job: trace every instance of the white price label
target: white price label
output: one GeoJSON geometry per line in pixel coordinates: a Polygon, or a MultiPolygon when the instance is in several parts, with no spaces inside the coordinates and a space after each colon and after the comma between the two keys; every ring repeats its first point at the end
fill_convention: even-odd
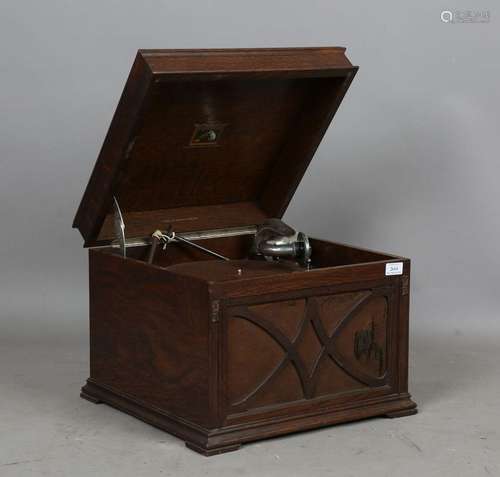
{"type": "Polygon", "coordinates": [[[386,276],[397,275],[402,275],[403,271],[403,262],[396,262],[394,263],[387,263],[385,269],[385,274],[386,276]]]}

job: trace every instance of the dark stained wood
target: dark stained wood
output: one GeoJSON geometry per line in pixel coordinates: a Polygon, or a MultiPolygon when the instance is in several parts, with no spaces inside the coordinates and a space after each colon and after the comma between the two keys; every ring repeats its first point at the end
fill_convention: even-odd
{"type": "Polygon", "coordinates": [[[314,94],[309,97],[307,102],[300,114],[296,118],[292,125],[288,140],[283,145],[267,177],[267,184],[262,193],[260,202],[263,208],[272,217],[282,217],[311,160],[338,108],[356,72],[355,67],[346,77],[330,79],[319,79],[314,82],[314,94]]]}
{"type": "MultiPolygon", "coordinates": [[[[251,223],[261,223],[266,219],[266,215],[255,204],[248,202],[244,203],[208,206],[182,207],[173,209],[136,212],[123,212],[124,221],[126,225],[126,234],[128,238],[140,238],[149,236],[157,229],[166,230],[170,224],[175,232],[189,232],[198,230],[217,229],[245,226],[251,223]]],[[[99,242],[106,243],[115,238],[113,226],[113,216],[108,214],[104,222],[98,238],[99,242]]]]}
{"type": "Polygon", "coordinates": [[[357,70],[349,61],[342,48],[223,50],[144,50],[139,52],[128,80],[74,223],[84,237],[86,246],[107,242],[113,237],[109,218],[112,195],[116,196],[130,228],[129,237],[150,235],[159,216],[163,221],[173,217],[178,231],[203,230],[206,224],[203,217],[213,215],[214,206],[218,207],[218,223],[225,228],[237,225],[255,225],[270,217],[281,217],[357,70]],[[215,142],[192,142],[200,128],[218,132],[215,142]]]}
{"type": "Polygon", "coordinates": [[[405,264],[407,272],[403,275],[399,281],[399,291],[398,295],[399,301],[399,314],[400,318],[398,322],[398,358],[399,356],[398,363],[399,368],[398,373],[399,384],[398,385],[400,390],[404,391],[408,389],[408,375],[409,365],[408,361],[409,353],[409,326],[410,280],[410,273],[411,265],[409,259],[405,264]]]}
{"type": "Polygon", "coordinates": [[[188,447],[206,456],[210,456],[238,449],[244,443],[291,433],[324,427],[345,422],[355,421],[376,416],[401,417],[417,413],[415,404],[407,394],[385,395],[381,397],[374,397],[370,400],[358,400],[352,395],[348,403],[338,403],[332,406],[332,402],[313,402],[309,409],[304,408],[297,412],[293,406],[288,406],[286,415],[277,418],[256,420],[248,414],[248,421],[230,427],[207,430],[157,409],[144,406],[128,396],[112,391],[91,382],[84,387],[85,392],[97,399],[185,440],[188,447]]]}
{"type": "Polygon", "coordinates": [[[248,80],[235,79],[200,82],[186,81],[156,84],[152,89],[151,105],[144,113],[142,127],[128,161],[122,172],[122,178],[116,194],[124,211],[174,209],[178,207],[257,202],[265,183],[269,180],[274,162],[283,144],[288,141],[300,115],[306,114],[313,97],[321,99],[323,91],[316,82],[328,82],[328,89],[335,89],[336,79],[286,79],[248,80]],[[215,144],[191,144],[196,124],[221,124],[221,132],[215,144]]]}
{"type": "MultiPolygon", "coordinates": [[[[241,298],[253,296],[264,293],[268,294],[294,290],[300,292],[310,288],[334,286],[352,282],[375,281],[384,279],[390,282],[397,282],[400,277],[385,277],[385,265],[388,260],[364,264],[356,264],[315,269],[308,272],[288,273],[285,280],[284,273],[275,273],[260,277],[259,283],[246,279],[244,270],[241,278],[237,280],[218,281],[214,280],[210,287],[213,296],[225,296],[233,298],[241,298]]],[[[200,273],[195,275],[202,275],[201,269],[200,273]]]]}
{"type": "MultiPolygon", "coordinates": [[[[190,448],[208,455],[233,450],[243,442],[299,430],[376,415],[401,416],[416,412],[414,403],[409,399],[407,376],[407,289],[405,284],[409,274],[409,260],[399,257],[371,262],[321,267],[307,271],[289,263],[272,263],[238,258],[250,237],[230,237],[208,241],[220,251],[233,251],[231,262],[183,256],[180,247],[169,250],[174,263],[165,260],[159,249],[153,264],[146,264],[147,246],[129,250],[134,255],[124,260],[112,249],[91,250],[91,377],[81,393],[83,397],[115,406],[186,440],[190,448]],[[385,264],[396,260],[404,261],[404,275],[388,277],[384,274],[385,264]],[[237,277],[237,270],[246,266],[247,277],[237,277]]],[[[347,246],[318,241],[330,250],[339,250],[350,256],[380,259],[382,254],[360,250],[356,253],[347,246]]]]}
{"type": "Polygon", "coordinates": [[[266,78],[276,76],[304,77],[331,76],[337,76],[351,70],[352,66],[345,54],[345,47],[311,47],[309,48],[275,48],[241,49],[145,50],[140,50],[141,55],[147,57],[151,70],[160,81],[168,81],[182,77],[188,77],[192,79],[239,77],[266,78]]]}
{"type": "MultiPolygon", "coordinates": [[[[407,258],[311,238],[313,253],[309,271],[286,259],[270,262],[249,256],[253,235],[208,238],[203,245],[231,259],[224,262],[180,243],[170,243],[165,252],[158,242],[153,254],[149,246],[128,247],[126,259],[112,246],[90,250],[90,376],[80,395],[93,403],[106,403],[185,440],[188,447],[207,456],[238,449],[244,442],[376,416],[401,417],[418,412],[408,393],[408,353],[410,262],[407,258]],[[403,275],[385,276],[387,263],[403,262],[403,275]]],[[[339,48],[224,50],[150,50],[139,52],[75,221],[87,245],[106,244],[114,237],[109,205],[113,195],[119,196],[129,237],[145,237],[170,225],[177,231],[215,230],[256,224],[283,213],[356,71],[339,48]],[[213,122],[219,135],[214,143],[203,143],[207,131],[198,122],[213,122]]]]}
{"type": "Polygon", "coordinates": [[[389,412],[384,415],[384,417],[391,418],[397,418],[409,416],[414,415],[418,413],[418,411],[416,407],[412,408],[402,410],[389,412]]]}
{"type": "MultiPolygon", "coordinates": [[[[170,244],[167,251],[159,250],[155,255],[154,265],[165,267],[190,262],[182,267],[176,267],[176,272],[186,274],[214,282],[234,280],[237,269],[243,267],[248,273],[242,273],[237,279],[247,279],[250,272],[254,276],[260,273],[266,276],[275,275],[303,270],[293,262],[282,259],[280,263],[264,263],[254,260],[248,261],[249,253],[253,239],[253,235],[240,235],[242,236],[223,237],[203,240],[201,243],[206,247],[234,260],[243,260],[237,267],[235,261],[232,266],[224,265],[217,259],[197,250],[179,243],[170,244]],[[205,263],[201,266],[197,265],[197,261],[210,262],[214,263],[205,263]]],[[[351,266],[358,264],[366,264],[372,262],[401,261],[400,257],[322,240],[310,239],[314,252],[312,258],[312,270],[316,271],[328,267],[351,266]]],[[[140,260],[146,260],[149,252],[149,247],[130,247],[127,256],[140,260]]],[[[117,253],[119,251],[105,248],[106,253],[117,253]]],[[[317,276],[313,273],[312,278],[317,276]]]]}
{"type": "Polygon", "coordinates": [[[203,396],[208,394],[208,358],[209,354],[207,313],[208,305],[207,289],[194,280],[185,280],[141,262],[125,260],[118,256],[91,251],[90,256],[90,341],[91,349],[90,370],[91,380],[104,385],[110,389],[133,397],[146,406],[157,407],[182,418],[190,419],[206,426],[210,424],[207,399],[203,396]],[[189,348],[189,356],[184,354],[189,348]]]}
{"type": "MultiPolygon", "coordinates": [[[[195,268],[204,270],[214,265],[210,262],[220,263],[219,259],[188,246],[181,243],[170,243],[165,251],[161,245],[158,249],[154,259],[153,264],[161,267],[169,267],[180,264],[189,263],[204,262],[195,268]]],[[[247,256],[251,246],[253,238],[250,234],[241,236],[209,239],[198,242],[204,246],[236,261],[247,256]]],[[[128,257],[144,261],[149,254],[149,246],[127,248],[128,257]]],[[[104,251],[110,253],[118,253],[118,251],[104,248],[104,251]]],[[[234,271],[236,274],[236,267],[234,271]]]]}
{"type": "Polygon", "coordinates": [[[310,241],[314,252],[312,258],[312,267],[321,266],[319,267],[350,265],[358,263],[364,263],[388,260],[389,259],[400,259],[397,256],[371,250],[364,249],[350,245],[343,244],[311,238],[310,241]]]}
{"type": "Polygon", "coordinates": [[[333,398],[344,393],[365,391],[367,396],[374,389],[388,384],[389,376],[394,376],[394,370],[388,372],[388,352],[392,315],[389,311],[389,301],[392,297],[391,289],[370,289],[357,292],[309,297],[305,299],[231,307],[227,311],[228,330],[227,345],[227,393],[230,412],[240,412],[253,408],[318,397],[333,398]],[[336,323],[332,330],[328,332],[325,323],[333,319],[336,323]],[[282,326],[288,327],[289,320],[293,323],[292,329],[283,330],[282,326]]]}
{"type": "Polygon", "coordinates": [[[98,234],[105,216],[110,210],[113,192],[113,186],[122,161],[128,154],[133,146],[133,139],[139,125],[140,114],[147,101],[151,78],[151,73],[142,56],[138,52],[106,137],[73,223],[73,227],[78,228],[84,239],[86,247],[93,244],[98,234]]]}

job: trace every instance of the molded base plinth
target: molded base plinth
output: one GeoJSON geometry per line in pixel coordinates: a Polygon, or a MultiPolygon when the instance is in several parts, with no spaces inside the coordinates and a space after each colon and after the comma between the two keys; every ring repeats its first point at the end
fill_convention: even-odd
{"type": "Polygon", "coordinates": [[[349,407],[334,407],[305,413],[291,410],[288,416],[281,418],[256,419],[252,422],[213,429],[206,429],[196,424],[157,409],[153,409],[146,405],[128,396],[122,395],[118,392],[89,380],[82,390],[81,397],[95,403],[103,402],[170,433],[185,441],[187,447],[206,456],[210,456],[239,449],[242,443],[249,442],[281,435],[323,427],[334,424],[378,416],[399,417],[411,415],[417,412],[416,405],[410,398],[409,394],[389,395],[376,400],[355,403],[349,407]]]}

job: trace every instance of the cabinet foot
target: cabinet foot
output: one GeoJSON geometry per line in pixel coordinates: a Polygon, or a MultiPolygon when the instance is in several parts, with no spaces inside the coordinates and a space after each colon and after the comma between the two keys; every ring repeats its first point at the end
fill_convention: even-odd
{"type": "Polygon", "coordinates": [[[185,442],[185,446],[205,456],[211,456],[224,453],[238,450],[241,446],[241,444],[236,444],[230,445],[211,448],[206,448],[202,447],[190,442],[185,442]]]}
{"type": "Polygon", "coordinates": [[[100,400],[100,399],[94,396],[89,394],[82,388],[80,395],[80,397],[89,401],[95,404],[100,404],[104,402],[100,400]]]}
{"type": "Polygon", "coordinates": [[[418,411],[416,407],[414,408],[401,410],[399,411],[390,412],[385,414],[384,417],[389,418],[397,418],[401,417],[410,416],[418,413],[418,411]]]}

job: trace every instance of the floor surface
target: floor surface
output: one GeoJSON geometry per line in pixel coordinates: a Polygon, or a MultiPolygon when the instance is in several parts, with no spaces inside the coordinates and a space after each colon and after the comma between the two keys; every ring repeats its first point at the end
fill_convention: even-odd
{"type": "Polygon", "coordinates": [[[499,336],[476,336],[456,330],[427,335],[413,332],[411,359],[411,391],[421,412],[414,416],[397,419],[376,418],[246,445],[237,452],[206,458],[186,449],[183,442],[105,405],[95,405],[79,398],[79,389],[87,375],[87,344],[84,338],[10,342],[0,347],[0,476],[72,476],[220,476],[387,476],[422,477],[500,476],[500,378],[498,370],[500,359],[499,336]]]}

